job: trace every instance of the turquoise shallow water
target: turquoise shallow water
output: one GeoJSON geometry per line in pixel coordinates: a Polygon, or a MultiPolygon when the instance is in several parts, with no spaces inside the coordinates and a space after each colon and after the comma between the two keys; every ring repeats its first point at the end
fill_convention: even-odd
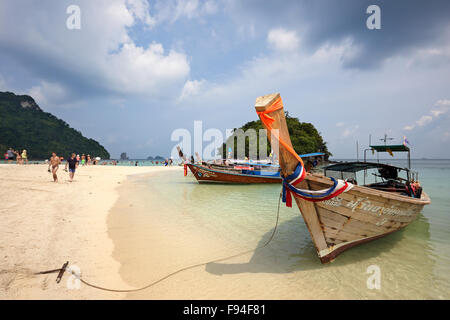
{"type": "MultiPolygon", "coordinates": [[[[432,204],[425,208],[419,218],[405,229],[375,241],[358,246],[343,253],[331,264],[321,265],[298,209],[281,207],[279,224],[274,238],[268,247],[253,253],[249,261],[244,263],[233,263],[227,262],[206,265],[205,270],[209,275],[231,275],[238,278],[251,274],[260,274],[261,282],[274,274],[283,275],[283,281],[278,280],[269,296],[261,293],[262,297],[276,299],[280,297],[298,297],[295,284],[314,293],[316,298],[364,299],[450,299],[450,160],[413,160],[412,167],[419,172],[421,184],[432,199],[432,204]],[[381,290],[375,290],[367,288],[367,268],[372,265],[379,266],[381,273],[381,290]],[[310,287],[305,288],[305,281],[310,287]]],[[[135,180],[142,188],[133,196],[149,203],[153,211],[174,221],[193,233],[205,233],[218,242],[237,251],[260,246],[268,240],[273,230],[281,185],[232,185],[198,184],[193,176],[184,177],[180,171],[158,173],[149,178],[135,180]]]]}

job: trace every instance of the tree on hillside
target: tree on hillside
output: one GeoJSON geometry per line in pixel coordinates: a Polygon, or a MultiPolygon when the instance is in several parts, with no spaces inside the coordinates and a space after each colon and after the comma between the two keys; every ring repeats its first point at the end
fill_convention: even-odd
{"type": "MultiPolygon", "coordinates": [[[[294,150],[299,154],[303,154],[315,152],[324,152],[328,157],[332,155],[328,150],[327,146],[322,137],[312,123],[300,122],[298,118],[292,117],[286,111],[286,120],[288,129],[294,150]]],[[[236,133],[241,129],[245,132],[250,129],[254,129],[256,132],[256,142],[253,137],[247,136],[245,138],[245,156],[249,158],[249,146],[253,143],[256,145],[258,158],[259,158],[259,130],[264,128],[260,120],[252,121],[245,124],[239,129],[234,128],[234,132],[221,147],[222,158],[227,158],[228,151],[226,145],[231,143],[230,139],[234,139],[234,149],[232,152],[232,157],[237,158],[237,140],[236,133]]],[[[267,143],[267,156],[270,152],[271,148],[269,140],[267,143]]]]}

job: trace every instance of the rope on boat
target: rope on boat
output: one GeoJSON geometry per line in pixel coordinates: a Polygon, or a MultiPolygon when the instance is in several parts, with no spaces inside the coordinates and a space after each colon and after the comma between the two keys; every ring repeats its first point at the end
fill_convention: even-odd
{"type": "Polygon", "coordinates": [[[92,288],[104,291],[115,292],[128,293],[142,291],[147,289],[158,284],[171,277],[184,271],[196,268],[211,263],[215,263],[220,262],[234,258],[243,255],[250,253],[268,246],[273,239],[275,234],[278,227],[279,220],[280,206],[280,201],[282,197],[282,193],[280,193],[277,209],[276,220],[272,233],[270,237],[264,244],[253,249],[238,253],[230,256],[188,266],[177,270],[161,278],[142,287],[134,289],[114,289],[108,288],[91,283],[83,279],[81,274],[79,274],[70,269],[66,269],[68,262],[65,263],[61,269],[57,269],[34,273],[37,275],[39,275],[59,272],[58,278],[61,279],[62,275],[65,271],[73,275],[82,283],[92,288]]]}

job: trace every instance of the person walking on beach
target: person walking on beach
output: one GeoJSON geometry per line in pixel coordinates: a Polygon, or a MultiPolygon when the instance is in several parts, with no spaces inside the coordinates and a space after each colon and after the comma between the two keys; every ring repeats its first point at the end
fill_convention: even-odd
{"type": "Polygon", "coordinates": [[[71,157],[67,159],[67,161],[65,167],[66,172],[67,170],[67,165],[69,168],[69,172],[70,182],[73,182],[74,175],[76,170],[78,167],[78,163],[79,163],[76,157],[75,153],[72,153],[71,157]]]}
{"type": "Polygon", "coordinates": [[[53,152],[51,158],[50,157],[49,171],[50,173],[50,168],[51,166],[51,171],[53,176],[54,182],[58,182],[57,172],[59,167],[59,165],[61,162],[60,158],[57,156],[55,152],[53,152]]]}
{"type": "Polygon", "coordinates": [[[14,159],[14,153],[12,149],[13,148],[9,148],[7,151],[8,157],[8,163],[11,163],[14,159]]]}

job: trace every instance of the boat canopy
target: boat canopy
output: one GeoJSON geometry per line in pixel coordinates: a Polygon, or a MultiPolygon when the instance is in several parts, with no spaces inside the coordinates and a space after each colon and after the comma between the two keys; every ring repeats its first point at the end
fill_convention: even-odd
{"type": "Polygon", "coordinates": [[[325,172],[328,171],[351,172],[353,173],[358,172],[363,170],[385,168],[394,168],[398,170],[406,170],[406,169],[393,166],[381,163],[363,162],[342,162],[344,163],[339,163],[331,165],[328,166],[324,168],[325,172]]]}
{"type": "Polygon", "coordinates": [[[408,169],[411,169],[411,163],[410,148],[405,144],[402,144],[398,145],[370,145],[369,148],[364,150],[364,161],[366,161],[366,151],[372,150],[373,154],[375,150],[377,153],[377,160],[379,163],[379,156],[378,156],[380,152],[386,152],[393,156],[393,152],[406,152],[408,153],[407,157],[408,165],[408,169]]]}
{"type": "Polygon", "coordinates": [[[370,148],[373,149],[378,152],[390,152],[388,151],[395,152],[408,152],[411,150],[406,145],[400,144],[402,145],[371,145],[370,148]]]}
{"type": "MultiPolygon", "coordinates": [[[[378,177],[382,178],[386,180],[391,180],[410,181],[410,170],[386,164],[381,163],[369,162],[344,162],[331,165],[324,168],[324,175],[328,177],[333,177],[339,179],[352,179],[356,181],[356,173],[360,171],[366,171],[372,169],[377,169],[379,173],[371,173],[378,177]],[[402,178],[397,175],[403,170],[406,174],[406,179],[402,178]]],[[[364,186],[366,183],[366,173],[364,173],[364,186]]]]}

